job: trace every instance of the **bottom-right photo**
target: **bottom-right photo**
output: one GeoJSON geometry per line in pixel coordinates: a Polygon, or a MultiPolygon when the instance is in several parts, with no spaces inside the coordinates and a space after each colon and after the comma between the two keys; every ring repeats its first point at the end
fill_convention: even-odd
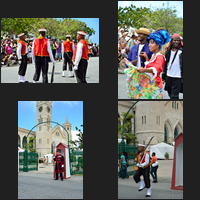
{"type": "Polygon", "coordinates": [[[183,199],[183,101],[143,101],[118,101],[118,199],[143,199],[147,198],[154,199],[183,199]]]}

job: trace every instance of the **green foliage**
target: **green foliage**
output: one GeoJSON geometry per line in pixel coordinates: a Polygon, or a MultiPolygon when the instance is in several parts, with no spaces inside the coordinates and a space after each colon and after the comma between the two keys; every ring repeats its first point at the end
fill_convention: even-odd
{"type": "MultiPolygon", "coordinates": [[[[69,143],[74,145],[75,146],[74,149],[78,150],[82,150],[83,148],[83,132],[79,129],[76,127],[74,128],[80,133],[77,134],[78,138],[79,139],[74,141],[70,140],[69,143]]],[[[80,126],[83,127],[83,125],[80,126]]]]}
{"type": "Polygon", "coordinates": [[[63,18],[63,20],[58,20],[54,18],[2,18],[1,21],[1,33],[18,34],[24,32],[27,37],[31,36],[29,35],[34,35],[35,37],[39,36],[39,32],[37,31],[41,28],[43,28],[47,29],[46,37],[56,38],[64,40],[66,39],[66,34],[68,34],[72,35],[72,39],[76,40],[77,31],[81,30],[86,32],[88,37],[88,38],[94,34],[96,34],[95,33],[94,29],[87,26],[87,24],[78,20],[69,18],[63,18]]]}
{"type": "MultiPolygon", "coordinates": [[[[136,136],[133,135],[132,130],[131,119],[133,118],[133,114],[128,113],[128,115],[126,117],[124,124],[124,134],[127,144],[133,143],[137,143],[137,139],[136,136]]],[[[122,135],[122,125],[120,124],[118,124],[118,134],[119,136],[122,135]]],[[[122,112],[122,114],[121,114],[123,118],[119,118],[118,120],[123,121],[124,118],[126,114],[126,112],[122,112]]]]}
{"type": "Polygon", "coordinates": [[[138,29],[142,27],[143,27],[147,28],[151,30],[155,30],[160,27],[165,27],[167,30],[171,35],[175,33],[177,33],[183,36],[183,18],[178,18],[176,14],[177,10],[170,8],[164,8],[164,4],[163,3],[163,8],[158,8],[154,11],[153,11],[149,8],[135,8],[137,7],[132,5],[129,7],[124,7],[126,8],[119,7],[118,14],[118,26],[122,26],[126,25],[129,27],[133,27],[138,29]]]}
{"type": "Polygon", "coordinates": [[[27,143],[27,149],[31,152],[36,152],[36,151],[33,147],[33,146],[35,139],[34,137],[29,137],[29,143],[27,143]]]}

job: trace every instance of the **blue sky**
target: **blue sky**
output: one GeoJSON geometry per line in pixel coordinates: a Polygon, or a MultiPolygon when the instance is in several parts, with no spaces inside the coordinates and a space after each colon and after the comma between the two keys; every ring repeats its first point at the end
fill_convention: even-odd
{"type": "Polygon", "coordinates": [[[78,20],[86,23],[88,27],[92,28],[97,32],[89,38],[89,42],[90,41],[93,43],[99,44],[99,18],[70,18],[72,19],[76,19],[78,20]]]}
{"type": "Polygon", "coordinates": [[[157,8],[163,8],[163,3],[165,4],[164,6],[166,9],[167,5],[167,2],[168,2],[169,6],[169,8],[172,8],[177,10],[177,17],[182,17],[183,19],[183,1],[123,1],[118,1],[118,9],[120,5],[122,7],[128,6],[127,7],[131,5],[132,4],[136,6],[137,7],[145,7],[150,8],[150,4],[153,10],[157,8]]]}
{"type": "MultiPolygon", "coordinates": [[[[83,125],[83,101],[53,101],[52,116],[52,121],[59,122],[57,123],[63,124],[65,121],[67,116],[68,118],[68,122],[72,124],[72,131],[73,129],[74,131],[76,126],[82,130],[84,129],[79,125],[83,125]]],[[[18,126],[24,128],[25,128],[30,130],[32,127],[36,125],[36,101],[18,101],[18,126]]],[[[53,127],[57,124],[52,124],[52,128],[53,127]]]]}
{"type": "MultiPolygon", "coordinates": [[[[88,27],[92,28],[96,31],[95,34],[94,34],[89,38],[89,42],[99,44],[99,18],[70,18],[72,19],[76,19],[78,20],[86,23],[88,27]]],[[[60,19],[62,20],[62,18],[57,18],[60,19]]]]}

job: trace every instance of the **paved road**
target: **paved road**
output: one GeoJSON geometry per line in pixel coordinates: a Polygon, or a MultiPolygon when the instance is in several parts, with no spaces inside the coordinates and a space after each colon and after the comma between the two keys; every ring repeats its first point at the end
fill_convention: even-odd
{"type": "Polygon", "coordinates": [[[18,175],[18,199],[83,199],[83,176],[77,176],[73,175],[70,179],[64,179],[64,181],[58,180],[57,181],[53,179],[52,173],[27,172],[20,172],[18,175]]]}
{"type": "MultiPolygon", "coordinates": [[[[88,63],[88,65],[86,77],[86,81],[89,83],[99,83],[99,57],[90,57],[88,63]]],[[[18,73],[19,65],[8,67],[4,65],[1,68],[1,83],[18,83],[18,73]]],[[[68,75],[69,75],[67,70],[66,75],[66,77],[62,77],[62,71],[63,61],[57,61],[54,74],[54,83],[77,83],[76,78],[69,78],[68,75]]],[[[34,81],[33,80],[33,76],[35,71],[35,65],[31,64],[28,64],[25,78],[30,82],[34,81]]],[[[48,80],[50,83],[52,68],[53,65],[51,61],[49,64],[48,76],[48,80]]],[[[42,73],[40,76],[39,82],[41,83],[42,81],[42,73]]]]}
{"type": "MultiPolygon", "coordinates": [[[[158,183],[152,183],[152,181],[151,180],[152,196],[147,198],[148,200],[149,199],[183,199],[183,191],[179,190],[171,190],[171,180],[172,172],[173,160],[159,160],[159,166],[157,174],[158,174],[158,183]]],[[[118,199],[145,199],[146,197],[145,196],[147,191],[145,188],[144,190],[140,192],[138,191],[139,185],[134,182],[133,176],[128,177],[130,178],[124,179],[118,178],[118,199]]],[[[152,180],[152,177],[149,178],[152,180]]]]}
{"type": "MultiPolygon", "coordinates": [[[[125,74],[118,74],[118,99],[128,99],[127,93],[126,82],[125,74]]],[[[167,91],[163,90],[162,96],[163,94],[163,99],[170,99],[168,95],[167,91]]],[[[181,99],[183,99],[183,95],[181,92],[179,95],[180,100],[181,99]]],[[[164,86],[163,87],[164,89],[164,86]]]]}

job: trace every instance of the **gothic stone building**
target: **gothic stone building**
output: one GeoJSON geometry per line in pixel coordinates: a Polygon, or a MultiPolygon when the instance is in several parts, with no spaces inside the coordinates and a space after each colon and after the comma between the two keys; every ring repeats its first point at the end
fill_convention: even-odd
{"type": "MultiPolygon", "coordinates": [[[[151,145],[156,144],[164,141],[168,143],[172,143],[174,139],[179,133],[183,132],[183,101],[138,101],[128,113],[133,114],[133,118],[131,119],[132,129],[133,134],[137,137],[137,142],[147,144],[150,138],[154,136],[151,145]]],[[[135,101],[118,101],[118,117],[124,118],[121,114],[123,112],[127,112],[132,105],[135,101]]],[[[118,123],[122,123],[122,121],[118,121],[118,123]]]]}
{"type": "MultiPolygon", "coordinates": [[[[55,152],[55,149],[57,145],[61,142],[67,145],[68,145],[68,137],[67,133],[68,132],[69,134],[69,140],[72,140],[71,128],[71,124],[69,123],[68,118],[66,120],[64,124],[61,125],[67,130],[66,132],[62,127],[57,124],[52,129],[52,123],[47,121],[52,121],[52,102],[50,101],[37,101],[36,105],[37,113],[37,117],[35,125],[36,124],[41,124],[36,127],[36,131],[31,131],[28,137],[27,141],[29,141],[30,136],[31,137],[35,138],[34,146],[40,158],[41,158],[46,154],[52,153],[55,152]],[[43,122],[49,122],[47,123],[42,123],[43,122]]],[[[18,127],[18,146],[22,148],[24,147],[26,141],[26,137],[27,135],[30,130],[24,129],[25,128],[18,127]]]]}

